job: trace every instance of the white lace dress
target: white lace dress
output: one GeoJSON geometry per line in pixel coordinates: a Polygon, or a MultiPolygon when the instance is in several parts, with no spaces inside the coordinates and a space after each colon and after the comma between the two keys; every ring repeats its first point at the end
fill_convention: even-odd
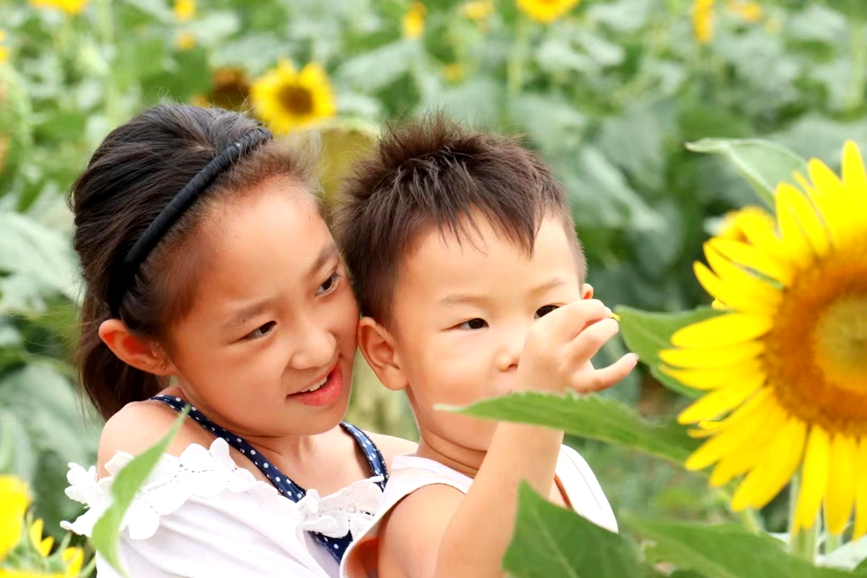
{"type": "MultiPolygon", "coordinates": [[[[338,562],[310,535],[310,531],[337,538],[351,532],[357,536],[370,521],[382,498],[382,492],[376,484],[381,478],[362,480],[323,498],[313,489],[296,503],[280,495],[272,485],[258,480],[247,470],[237,466],[231,457],[225,440],[217,437],[209,448],[193,443],[178,457],[165,454],[135,498],[122,523],[120,556],[129,576],[136,578],[193,577],[233,577],[328,578],[338,576],[338,562]]],[[[115,476],[133,457],[120,451],[105,467],[112,476],[98,479],[95,466],[87,470],[76,464],[70,464],[68,496],[86,505],[89,509],[75,521],[61,523],[64,528],[85,536],[91,536],[93,526],[111,502],[110,490],[115,476]]],[[[103,560],[99,558],[97,568],[98,578],[112,578],[119,575],[103,560]]]]}

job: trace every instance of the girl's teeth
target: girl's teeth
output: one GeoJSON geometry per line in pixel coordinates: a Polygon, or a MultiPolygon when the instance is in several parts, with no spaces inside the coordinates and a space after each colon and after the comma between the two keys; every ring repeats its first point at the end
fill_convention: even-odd
{"type": "Polygon", "coordinates": [[[305,390],[301,393],[313,392],[317,390],[323,386],[328,380],[328,376],[327,375],[324,379],[307,390],[305,390]]]}

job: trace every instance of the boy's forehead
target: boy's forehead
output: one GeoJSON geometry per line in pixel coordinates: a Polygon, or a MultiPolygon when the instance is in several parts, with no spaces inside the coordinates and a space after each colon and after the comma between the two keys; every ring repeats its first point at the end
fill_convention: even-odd
{"type": "Polygon", "coordinates": [[[483,287],[487,277],[507,278],[524,276],[567,275],[580,284],[579,273],[573,247],[560,220],[552,216],[546,216],[542,221],[535,237],[532,251],[528,251],[483,215],[475,214],[461,222],[459,227],[441,227],[431,225],[417,235],[399,263],[396,273],[395,298],[403,290],[446,292],[460,285],[483,287]]]}

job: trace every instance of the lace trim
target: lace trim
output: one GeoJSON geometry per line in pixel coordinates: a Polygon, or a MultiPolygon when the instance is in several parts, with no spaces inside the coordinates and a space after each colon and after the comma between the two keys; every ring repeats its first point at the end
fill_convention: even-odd
{"type": "MultiPolygon", "coordinates": [[[[271,501],[270,510],[309,531],[336,538],[344,537],[349,531],[358,536],[372,518],[381,501],[382,491],[376,484],[382,477],[361,480],[335,493],[322,497],[314,490],[310,490],[297,503],[281,496],[273,486],[257,479],[250,471],[236,465],[229,452],[229,446],[223,438],[216,438],[208,449],[198,444],[191,444],[177,457],[164,454],[133,501],[122,522],[121,530],[128,529],[131,539],[148,539],[157,531],[161,517],[174,513],[190,498],[211,498],[224,491],[235,493],[254,492],[271,501]]],[[[86,470],[78,464],[69,464],[67,496],[86,505],[89,509],[73,522],[62,522],[61,527],[81,535],[91,536],[94,524],[111,504],[111,488],[114,478],[133,458],[129,453],[119,452],[105,466],[111,476],[99,479],[95,465],[86,470]]]]}

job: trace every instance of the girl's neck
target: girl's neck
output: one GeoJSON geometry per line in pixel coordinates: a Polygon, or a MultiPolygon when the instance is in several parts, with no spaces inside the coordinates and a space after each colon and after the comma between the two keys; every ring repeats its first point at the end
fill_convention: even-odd
{"type": "Polygon", "coordinates": [[[195,394],[180,384],[166,389],[161,394],[179,397],[195,407],[210,420],[214,423],[241,437],[274,463],[299,464],[316,456],[318,445],[318,436],[305,434],[289,434],[277,436],[261,434],[247,429],[235,424],[195,396],[195,394]]]}

